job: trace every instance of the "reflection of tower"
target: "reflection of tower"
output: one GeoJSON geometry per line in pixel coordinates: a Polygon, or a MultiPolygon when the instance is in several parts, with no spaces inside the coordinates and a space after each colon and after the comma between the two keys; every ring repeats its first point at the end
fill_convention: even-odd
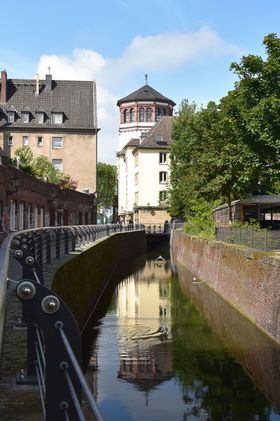
{"type": "Polygon", "coordinates": [[[170,329],[171,324],[170,317],[170,303],[169,296],[170,294],[168,269],[162,266],[157,266],[147,261],[145,268],[135,276],[131,276],[119,284],[118,291],[117,311],[122,340],[120,344],[120,366],[118,377],[134,384],[141,390],[146,392],[162,382],[172,377],[172,361],[169,341],[170,329]]]}

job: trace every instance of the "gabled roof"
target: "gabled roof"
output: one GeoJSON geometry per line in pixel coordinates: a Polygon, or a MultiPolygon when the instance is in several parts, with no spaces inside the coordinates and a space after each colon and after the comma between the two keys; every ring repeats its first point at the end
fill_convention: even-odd
{"type": "Polygon", "coordinates": [[[150,129],[143,141],[136,149],[168,149],[172,142],[171,133],[173,121],[174,117],[170,116],[164,116],[150,129]]]}
{"type": "MultiPolygon", "coordinates": [[[[40,127],[51,128],[55,126],[56,130],[60,129],[76,129],[97,130],[96,104],[95,85],[95,81],[78,81],[52,80],[52,87],[51,91],[46,91],[46,80],[39,80],[40,87],[39,94],[36,94],[36,80],[11,79],[7,79],[7,102],[0,106],[4,113],[0,122],[0,127],[23,127],[22,119],[17,119],[13,124],[9,123],[3,117],[7,111],[16,110],[23,110],[25,106],[29,107],[30,113],[34,116],[36,112],[44,111],[48,117],[40,127]],[[63,112],[66,117],[63,123],[59,128],[52,123],[52,119],[50,118],[51,112],[63,112]]],[[[29,123],[24,123],[24,128],[39,127],[34,117],[29,123]]]]}
{"type": "Polygon", "coordinates": [[[175,107],[176,103],[174,102],[170,99],[164,96],[147,84],[125,97],[120,99],[117,101],[117,105],[119,106],[124,103],[128,102],[141,101],[148,101],[165,102],[175,107]]]}

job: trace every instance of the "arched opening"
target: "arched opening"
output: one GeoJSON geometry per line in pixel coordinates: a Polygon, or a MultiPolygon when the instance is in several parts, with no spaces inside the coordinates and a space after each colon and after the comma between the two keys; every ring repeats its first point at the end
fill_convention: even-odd
{"type": "Polygon", "coordinates": [[[152,110],[151,108],[147,108],[146,113],[146,121],[148,122],[152,122],[152,110]]]}

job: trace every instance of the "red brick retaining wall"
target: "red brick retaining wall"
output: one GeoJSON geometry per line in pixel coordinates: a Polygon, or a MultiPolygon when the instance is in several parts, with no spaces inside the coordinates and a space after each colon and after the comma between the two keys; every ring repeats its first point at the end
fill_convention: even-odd
{"type": "Polygon", "coordinates": [[[254,323],[274,340],[280,343],[280,256],[274,254],[246,248],[241,246],[203,239],[185,234],[183,230],[175,230],[172,240],[172,249],[174,260],[179,262],[210,287],[254,323]]]}

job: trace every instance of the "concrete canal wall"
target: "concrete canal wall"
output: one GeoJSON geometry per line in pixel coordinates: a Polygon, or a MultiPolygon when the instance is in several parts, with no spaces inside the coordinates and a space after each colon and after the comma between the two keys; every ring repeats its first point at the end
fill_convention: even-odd
{"type": "Polygon", "coordinates": [[[185,234],[183,230],[176,230],[173,235],[172,242],[172,253],[175,263],[177,261],[190,271],[198,278],[204,282],[274,340],[280,344],[280,256],[270,253],[235,245],[200,238],[185,234]]]}
{"type": "Polygon", "coordinates": [[[118,233],[97,242],[94,245],[75,257],[60,268],[55,275],[52,285],[52,289],[60,296],[69,307],[73,313],[77,321],[80,328],[83,329],[86,323],[119,262],[123,259],[128,259],[146,250],[146,237],[144,231],[136,231],[134,232],[128,232],[118,233]]]}

